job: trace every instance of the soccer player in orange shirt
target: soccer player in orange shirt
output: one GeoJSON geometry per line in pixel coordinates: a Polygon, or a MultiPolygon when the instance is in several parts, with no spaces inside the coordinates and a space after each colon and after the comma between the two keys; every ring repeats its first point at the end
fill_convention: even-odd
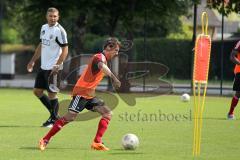
{"type": "Polygon", "coordinates": [[[78,113],[82,111],[85,108],[89,110],[98,112],[102,116],[99,122],[97,132],[95,137],[91,145],[91,148],[97,150],[101,150],[105,151],[110,150],[102,142],[102,138],[104,134],[107,129],[110,119],[111,121],[112,114],[111,110],[105,105],[103,101],[95,97],[95,89],[102,79],[104,75],[109,76],[113,81],[113,85],[118,88],[122,84],[111,71],[107,65],[107,61],[111,60],[113,57],[117,56],[121,45],[119,41],[115,38],[110,37],[112,38],[108,38],[103,46],[103,52],[97,53],[93,56],[88,64],[87,68],[85,69],[75,85],[72,94],[73,96],[67,112],[63,117],[57,120],[54,124],[52,128],[39,142],[39,146],[40,150],[44,150],[49,142],[52,136],[59,132],[63,126],[72,121],[77,117],[78,113]]]}
{"type": "Polygon", "coordinates": [[[238,42],[235,46],[231,53],[231,54],[230,58],[231,60],[235,65],[234,72],[235,76],[234,80],[233,89],[235,92],[235,94],[232,99],[229,111],[227,117],[230,121],[231,120],[235,119],[234,112],[234,110],[238,103],[240,95],[240,41],[238,41],[238,42]]]}

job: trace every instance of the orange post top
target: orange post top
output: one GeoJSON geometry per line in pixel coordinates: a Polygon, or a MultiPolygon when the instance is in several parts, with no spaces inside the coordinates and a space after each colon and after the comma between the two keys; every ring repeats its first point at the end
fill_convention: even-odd
{"type": "Polygon", "coordinates": [[[195,47],[194,65],[193,80],[196,82],[203,83],[207,83],[208,77],[209,66],[211,47],[211,40],[209,36],[207,35],[199,34],[196,40],[195,47]]]}

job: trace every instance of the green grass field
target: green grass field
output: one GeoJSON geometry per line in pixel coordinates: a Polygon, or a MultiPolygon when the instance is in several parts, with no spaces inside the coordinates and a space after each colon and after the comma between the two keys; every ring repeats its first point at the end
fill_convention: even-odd
{"type": "MultiPolygon", "coordinates": [[[[138,98],[135,106],[131,107],[120,99],[118,105],[114,110],[114,115],[107,132],[104,137],[104,142],[112,150],[105,152],[91,151],[90,145],[95,134],[99,118],[86,121],[76,121],[64,127],[52,140],[45,151],[41,152],[37,147],[38,140],[50,129],[38,127],[48,118],[48,113],[38,100],[33,95],[31,90],[9,89],[0,89],[0,160],[67,160],[104,160],[108,159],[119,160],[161,160],[184,160],[193,159],[192,152],[193,126],[193,119],[192,115],[193,102],[187,103],[181,102],[179,96],[170,95],[158,96],[146,98],[138,98]],[[134,151],[127,151],[122,149],[121,144],[121,137],[127,133],[134,133],[140,138],[140,146],[134,151]],[[164,119],[164,113],[168,118],[164,119]]],[[[224,160],[228,159],[235,160],[239,159],[240,135],[240,127],[239,120],[231,121],[226,121],[226,115],[230,101],[230,97],[206,97],[206,106],[203,121],[202,146],[201,155],[195,159],[208,160],[224,160]]],[[[60,95],[60,100],[69,96],[64,95],[60,95]]],[[[235,115],[240,116],[238,108],[235,115]]]]}

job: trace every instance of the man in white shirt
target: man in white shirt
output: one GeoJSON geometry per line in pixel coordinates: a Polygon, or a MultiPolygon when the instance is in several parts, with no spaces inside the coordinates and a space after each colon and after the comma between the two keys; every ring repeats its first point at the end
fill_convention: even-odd
{"type": "Polygon", "coordinates": [[[57,95],[57,91],[50,88],[49,85],[49,77],[53,75],[57,75],[58,71],[62,69],[63,63],[67,56],[68,52],[68,44],[66,31],[64,29],[58,22],[59,18],[59,12],[56,8],[51,7],[47,11],[46,15],[47,23],[42,26],[40,34],[40,42],[36,49],[34,54],[32,58],[28,64],[27,67],[28,72],[32,72],[33,68],[35,64],[35,61],[41,57],[41,67],[38,72],[36,77],[33,91],[34,93],[48,110],[50,114],[50,116],[48,120],[41,125],[44,127],[51,127],[55,121],[58,117],[58,109],[59,107],[57,95]],[[44,90],[47,90],[48,96],[44,94],[44,90]]]}

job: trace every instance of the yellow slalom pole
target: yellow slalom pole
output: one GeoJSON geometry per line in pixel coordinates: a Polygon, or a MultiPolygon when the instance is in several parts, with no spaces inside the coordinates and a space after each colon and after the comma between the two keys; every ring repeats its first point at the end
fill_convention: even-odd
{"type": "Polygon", "coordinates": [[[198,154],[200,154],[201,137],[203,136],[201,136],[202,132],[201,133],[202,128],[202,124],[203,120],[202,120],[205,103],[205,101],[207,86],[207,82],[204,87],[204,91],[203,96],[201,109],[199,119],[199,134],[198,149],[198,154]]]}
{"type": "Polygon", "coordinates": [[[206,94],[207,90],[208,75],[209,69],[210,54],[211,46],[211,38],[207,35],[208,21],[208,17],[206,12],[204,12],[203,11],[201,21],[202,19],[202,34],[198,35],[195,45],[194,67],[193,72],[193,84],[194,106],[194,121],[193,142],[193,156],[199,156],[200,154],[201,148],[203,120],[203,115],[205,103],[206,94]]]}
{"type": "Polygon", "coordinates": [[[193,92],[194,90],[194,132],[193,149],[193,155],[198,155],[200,154],[199,150],[200,152],[200,141],[199,136],[200,138],[200,134],[201,128],[200,130],[201,125],[200,124],[201,116],[200,114],[202,109],[201,105],[202,107],[201,94],[201,83],[197,82],[198,83],[194,83],[193,92]],[[195,85],[197,88],[197,96],[196,94],[195,85]]]}
{"type": "Polygon", "coordinates": [[[197,112],[197,118],[196,116],[197,122],[197,128],[196,133],[197,131],[196,138],[197,136],[196,140],[197,138],[196,145],[196,155],[197,155],[200,153],[198,152],[200,148],[198,147],[200,146],[199,143],[199,138],[200,132],[199,134],[200,128],[198,127],[200,127],[199,123],[200,119],[200,114],[199,116],[201,108],[200,105],[201,107],[201,83],[198,83],[198,97],[197,112]]]}
{"type": "Polygon", "coordinates": [[[207,35],[208,35],[208,17],[206,12],[203,12],[201,17],[202,27],[202,34],[207,35]],[[204,20],[205,17],[205,22],[204,20]]]}
{"type": "Polygon", "coordinates": [[[197,110],[196,101],[197,103],[196,97],[196,93],[195,86],[196,84],[194,80],[193,82],[193,88],[194,102],[194,129],[193,133],[194,131],[193,140],[193,155],[195,155],[196,146],[195,148],[196,144],[196,140],[197,142],[196,137],[197,123],[197,118],[196,120],[197,114],[197,110]]]}

